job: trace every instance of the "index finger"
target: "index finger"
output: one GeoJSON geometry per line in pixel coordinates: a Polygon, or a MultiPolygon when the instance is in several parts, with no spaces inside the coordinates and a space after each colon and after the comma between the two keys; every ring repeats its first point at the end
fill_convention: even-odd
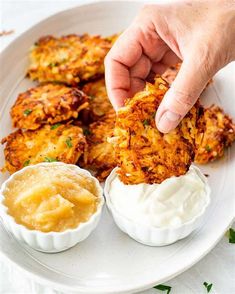
{"type": "Polygon", "coordinates": [[[117,109],[123,105],[125,98],[127,98],[130,90],[131,85],[130,76],[130,68],[138,61],[142,54],[142,47],[138,40],[138,31],[134,27],[130,27],[119,37],[109,52],[105,59],[105,76],[107,91],[109,97],[112,104],[115,109],[117,109]]]}

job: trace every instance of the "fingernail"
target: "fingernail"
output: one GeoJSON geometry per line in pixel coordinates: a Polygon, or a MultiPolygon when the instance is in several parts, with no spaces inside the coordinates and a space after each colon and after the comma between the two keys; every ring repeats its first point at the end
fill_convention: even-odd
{"type": "Polygon", "coordinates": [[[124,106],[124,102],[118,102],[114,101],[116,102],[111,102],[115,111],[117,112],[120,108],[124,106]]]}
{"type": "Polygon", "coordinates": [[[174,113],[170,111],[166,111],[162,116],[159,121],[157,125],[157,129],[158,128],[160,132],[165,133],[167,133],[172,130],[177,126],[180,121],[181,116],[178,114],[174,113]]]}
{"type": "Polygon", "coordinates": [[[119,108],[118,105],[114,104],[113,103],[113,107],[115,111],[116,112],[117,112],[119,108]]]}

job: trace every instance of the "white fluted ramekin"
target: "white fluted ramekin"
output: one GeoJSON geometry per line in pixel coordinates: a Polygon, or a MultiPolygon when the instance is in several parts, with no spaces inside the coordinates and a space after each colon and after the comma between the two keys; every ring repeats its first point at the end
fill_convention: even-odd
{"type": "Polygon", "coordinates": [[[6,228],[21,242],[25,243],[36,250],[44,252],[51,253],[60,252],[72,247],[78,243],[86,239],[90,234],[96,227],[100,219],[102,213],[102,209],[104,202],[103,191],[97,179],[92,176],[87,170],[82,169],[75,165],[62,163],[63,162],[55,162],[51,163],[40,163],[36,165],[28,166],[13,174],[2,184],[0,191],[0,215],[6,228]],[[37,166],[44,166],[47,165],[58,166],[65,165],[74,170],[79,174],[84,175],[92,179],[97,188],[99,201],[96,212],[92,215],[88,221],[83,223],[80,223],[77,228],[71,229],[66,230],[62,232],[43,232],[36,230],[31,230],[27,228],[23,225],[16,223],[13,217],[8,214],[8,208],[3,204],[4,198],[4,192],[9,183],[14,180],[15,176],[23,173],[27,170],[34,168],[37,168],[37,166]]]}
{"type": "Polygon", "coordinates": [[[106,180],[104,190],[107,205],[114,219],[116,224],[123,232],[127,234],[136,241],[146,245],[153,246],[163,246],[171,244],[177,241],[186,237],[199,227],[203,221],[206,211],[210,203],[210,193],[211,191],[206,178],[197,167],[194,167],[205,184],[205,188],[207,195],[207,201],[202,209],[199,214],[195,216],[192,220],[184,223],[184,224],[173,227],[160,228],[139,223],[135,222],[119,212],[114,206],[111,200],[109,192],[110,190],[110,185],[112,181],[116,175],[117,168],[114,169],[106,180]]]}

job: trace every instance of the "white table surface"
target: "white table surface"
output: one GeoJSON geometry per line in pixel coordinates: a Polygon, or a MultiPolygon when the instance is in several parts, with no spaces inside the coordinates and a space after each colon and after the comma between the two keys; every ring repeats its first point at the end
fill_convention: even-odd
{"type": "MultiPolygon", "coordinates": [[[[202,294],[207,292],[202,282],[213,283],[213,287],[210,293],[231,294],[235,294],[235,244],[229,244],[227,237],[224,237],[216,247],[202,260],[189,270],[164,284],[172,286],[171,293],[188,294],[194,293],[197,294],[202,294]]],[[[26,1],[18,0],[0,0],[0,31],[7,30],[14,30],[14,33],[8,36],[0,37],[0,51],[6,47],[10,42],[31,26],[46,17],[54,13],[76,5],[80,0],[42,0],[38,1],[30,0],[26,1]]],[[[9,264],[0,260],[0,294],[9,294],[13,293],[20,294],[58,294],[61,293],[45,286],[40,285],[29,279],[20,272],[20,270],[9,264]]],[[[152,289],[141,293],[144,294],[167,293],[152,289]]]]}

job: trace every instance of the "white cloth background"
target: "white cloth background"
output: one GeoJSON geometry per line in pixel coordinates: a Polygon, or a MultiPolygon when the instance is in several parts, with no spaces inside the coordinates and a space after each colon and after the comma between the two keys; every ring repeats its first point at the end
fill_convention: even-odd
{"type": "MultiPolygon", "coordinates": [[[[165,284],[172,286],[172,294],[203,294],[207,292],[203,284],[203,282],[213,283],[212,294],[235,294],[235,244],[229,244],[227,237],[224,237],[216,247],[201,261],[189,270],[174,279],[169,281],[165,284]]],[[[0,51],[4,48],[14,39],[31,26],[46,17],[56,12],[76,5],[80,0],[44,0],[38,1],[30,0],[26,1],[16,0],[0,0],[0,31],[7,30],[14,30],[14,34],[0,38],[0,51]]],[[[59,294],[61,293],[46,286],[42,286],[23,275],[20,270],[9,264],[0,260],[0,294],[59,294]]],[[[166,293],[153,289],[141,293],[143,294],[166,293]]]]}

